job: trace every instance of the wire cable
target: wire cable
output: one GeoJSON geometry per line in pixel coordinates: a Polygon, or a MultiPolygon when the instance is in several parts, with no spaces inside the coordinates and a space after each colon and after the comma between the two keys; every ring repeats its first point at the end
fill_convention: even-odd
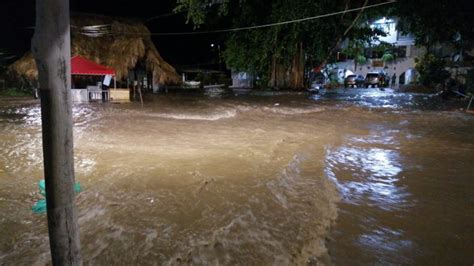
{"type": "Polygon", "coordinates": [[[185,13],[182,11],[180,12],[171,12],[147,18],[145,21],[145,22],[149,23],[151,21],[156,20],[162,18],[169,17],[181,14],[181,13],[185,13]]]}
{"type": "Polygon", "coordinates": [[[120,34],[127,35],[136,35],[159,36],[181,36],[190,35],[211,34],[220,33],[235,32],[256,29],[266,28],[270,27],[304,22],[317,19],[353,12],[395,3],[398,0],[388,0],[390,1],[344,10],[315,16],[292,20],[274,23],[252,26],[217,30],[203,31],[183,32],[161,33],[143,33],[121,32],[112,32],[111,28],[107,28],[108,25],[95,25],[80,27],[79,33],[91,37],[99,37],[107,35],[116,35],[120,34]]]}
{"type": "Polygon", "coordinates": [[[398,0],[391,0],[386,2],[376,4],[368,5],[369,6],[355,8],[342,11],[334,12],[305,18],[293,20],[274,23],[252,26],[235,28],[218,30],[206,31],[185,32],[165,33],[150,33],[150,35],[155,36],[161,36],[184,35],[189,35],[206,34],[219,33],[234,32],[255,29],[264,28],[295,23],[298,23],[318,19],[338,15],[352,12],[381,6],[395,3],[398,0]]]}

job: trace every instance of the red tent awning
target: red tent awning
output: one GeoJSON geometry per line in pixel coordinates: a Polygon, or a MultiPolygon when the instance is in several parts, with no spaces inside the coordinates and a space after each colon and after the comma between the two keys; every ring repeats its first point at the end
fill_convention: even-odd
{"type": "Polygon", "coordinates": [[[71,60],[71,74],[74,75],[114,75],[115,77],[115,70],[98,64],[94,62],[84,58],[80,56],[74,56],[71,60]]]}

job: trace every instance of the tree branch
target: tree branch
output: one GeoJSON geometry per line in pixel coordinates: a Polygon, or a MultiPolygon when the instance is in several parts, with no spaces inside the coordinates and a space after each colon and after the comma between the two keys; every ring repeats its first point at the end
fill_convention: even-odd
{"type": "MultiPolygon", "coordinates": [[[[342,35],[340,36],[338,40],[332,48],[330,48],[326,57],[322,62],[319,67],[320,68],[324,67],[327,63],[330,57],[334,52],[340,45],[341,43],[350,31],[355,25],[358,21],[366,7],[368,3],[368,0],[365,0],[361,10],[358,13],[352,22],[346,29],[342,35]]],[[[347,11],[349,7],[349,3],[348,1],[346,7],[345,11],[347,11]]]]}

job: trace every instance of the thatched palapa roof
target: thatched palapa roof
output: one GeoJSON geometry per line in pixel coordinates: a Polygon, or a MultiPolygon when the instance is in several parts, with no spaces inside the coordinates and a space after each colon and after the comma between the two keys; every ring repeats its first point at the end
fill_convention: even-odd
{"type": "MultiPolygon", "coordinates": [[[[141,23],[127,20],[95,15],[81,15],[71,17],[71,48],[72,56],[79,55],[95,62],[116,69],[116,80],[122,80],[126,78],[129,71],[135,67],[139,61],[145,61],[148,71],[152,72],[154,83],[165,84],[173,84],[180,83],[181,79],[174,68],[163,59],[156,48],[151,39],[149,30],[141,23]],[[92,32],[88,26],[101,25],[98,27],[93,27],[92,32]]],[[[24,77],[29,80],[36,80],[38,74],[35,61],[30,51],[20,59],[10,66],[9,70],[12,74],[24,77]]]]}

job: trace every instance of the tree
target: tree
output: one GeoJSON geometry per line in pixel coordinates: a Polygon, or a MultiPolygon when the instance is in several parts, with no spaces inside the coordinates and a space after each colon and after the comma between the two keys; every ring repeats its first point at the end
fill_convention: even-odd
{"type": "MultiPolygon", "coordinates": [[[[377,34],[377,30],[370,29],[366,23],[361,23],[379,11],[361,9],[356,12],[350,12],[342,14],[304,22],[280,25],[275,25],[271,27],[230,33],[227,39],[224,57],[228,66],[235,69],[254,73],[274,87],[284,87],[301,88],[303,84],[304,69],[313,67],[317,65],[324,65],[333,59],[333,55],[345,38],[357,38],[377,34]]],[[[219,7],[219,14],[224,12],[232,22],[233,27],[243,27],[287,21],[359,7],[367,6],[368,0],[328,0],[322,1],[300,0],[289,1],[281,0],[272,1],[268,0],[219,1],[203,0],[178,0],[178,9],[188,9],[188,20],[198,23],[203,23],[204,19],[203,13],[220,4],[226,8],[219,7]]]]}
{"type": "Polygon", "coordinates": [[[433,87],[437,85],[442,85],[445,81],[450,76],[449,72],[445,69],[446,63],[444,59],[438,58],[433,54],[427,53],[422,57],[416,59],[415,67],[419,75],[419,82],[425,86],[429,87],[433,87]]]}
{"type": "Polygon", "coordinates": [[[411,34],[415,37],[417,45],[424,46],[427,50],[427,54],[418,60],[416,64],[416,68],[420,75],[419,81],[426,86],[432,86],[443,83],[448,79],[450,75],[445,69],[448,61],[445,54],[442,53],[441,47],[449,47],[455,51],[453,57],[459,62],[453,62],[457,66],[461,66],[465,63],[462,59],[466,51],[474,49],[474,29],[472,26],[474,23],[474,6],[471,0],[448,1],[448,0],[431,1],[425,0],[403,0],[398,2],[392,12],[400,18],[398,27],[402,32],[411,34]]]}
{"type": "Polygon", "coordinates": [[[77,215],[74,200],[74,172],[73,151],[72,114],[70,90],[71,85],[70,70],[70,43],[69,0],[36,0],[36,25],[35,32],[32,42],[32,51],[37,64],[40,89],[42,122],[43,144],[44,170],[46,185],[46,191],[48,226],[51,253],[53,265],[82,265],[79,236],[77,228],[77,215]]]}
{"type": "Polygon", "coordinates": [[[474,12],[474,6],[471,0],[460,0],[456,1],[442,0],[435,1],[429,0],[399,0],[393,10],[393,14],[400,18],[398,27],[402,32],[413,34],[416,39],[417,44],[425,46],[428,50],[436,44],[446,42],[452,42],[456,35],[460,35],[464,40],[473,40],[474,36],[474,30],[472,26],[474,23],[474,19],[472,15],[474,12]]]}
{"type": "Polygon", "coordinates": [[[367,60],[365,56],[365,48],[368,44],[362,40],[351,40],[345,49],[343,49],[343,53],[349,56],[354,58],[354,72],[357,72],[357,68],[358,64],[364,64],[368,61],[367,60]]]}
{"type": "Polygon", "coordinates": [[[384,63],[387,63],[393,61],[395,58],[393,54],[389,51],[386,51],[382,56],[382,58],[381,58],[384,63]]]}

